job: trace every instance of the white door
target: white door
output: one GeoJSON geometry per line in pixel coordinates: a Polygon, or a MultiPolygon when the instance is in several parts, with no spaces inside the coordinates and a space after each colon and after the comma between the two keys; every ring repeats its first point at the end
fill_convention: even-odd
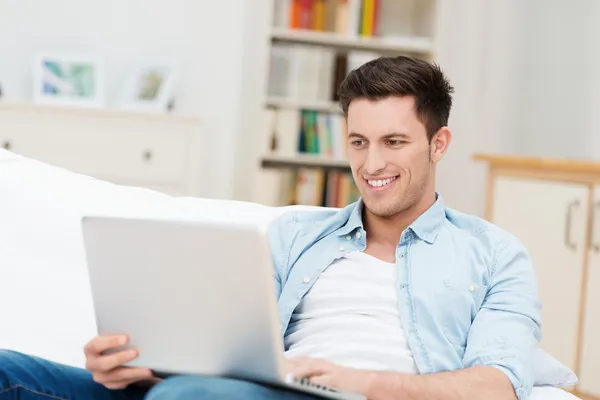
{"type": "Polygon", "coordinates": [[[583,185],[507,177],[500,177],[496,180],[492,214],[492,222],[517,236],[525,245],[531,257],[538,280],[540,296],[542,303],[542,338],[541,347],[572,369],[575,369],[578,334],[578,314],[580,302],[581,284],[586,238],[585,224],[587,217],[589,188],[583,185]]]}
{"type": "Polygon", "coordinates": [[[586,283],[586,296],[583,328],[582,355],[579,373],[580,382],[579,389],[583,393],[600,397],[600,188],[596,188],[595,193],[592,217],[592,236],[588,267],[588,273],[586,283]]]}

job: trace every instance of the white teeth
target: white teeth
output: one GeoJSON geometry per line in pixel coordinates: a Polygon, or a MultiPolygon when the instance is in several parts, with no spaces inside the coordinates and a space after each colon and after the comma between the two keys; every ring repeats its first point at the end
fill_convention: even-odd
{"type": "Polygon", "coordinates": [[[368,184],[375,187],[381,187],[389,184],[396,179],[396,177],[392,177],[384,180],[368,180],[368,184]]]}

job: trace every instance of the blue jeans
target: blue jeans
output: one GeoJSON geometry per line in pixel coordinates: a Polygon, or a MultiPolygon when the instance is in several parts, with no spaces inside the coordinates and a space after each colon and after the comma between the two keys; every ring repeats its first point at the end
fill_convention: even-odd
{"type": "Polygon", "coordinates": [[[167,379],[149,390],[133,386],[123,390],[110,390],[93,381],[91,374],[86,370],[54,363],[46,360],[11,351],[0,350],[0,400],[158,400],[208,399],[249,400],[311,400],[317,397],[273,388],[243,381],[218,378],[200,377],[175,377],[167,379]]]}

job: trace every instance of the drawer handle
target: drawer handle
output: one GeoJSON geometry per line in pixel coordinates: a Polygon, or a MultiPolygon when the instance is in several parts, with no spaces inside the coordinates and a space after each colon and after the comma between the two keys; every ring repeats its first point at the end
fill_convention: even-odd
{"type": "Polygon", "coordinates": [[[596,201],[593,206],[592,211],[592,222],[593,226],[592,239],[592,247],[595,252],[598,253],[600,252],[600,243],[596,242],[595,241],[596,234],[595,233],[595,225],[597,216],[597,212],[600,208],[600,201],[596,201]]]}
{"type": "Polygon", "coordinates": [[[3,141],[2,148],[3,148],[10,151],[10,150],[12,146],[10,141],[5,141],[4,143],[3,141]]]}
{"type": "Polygon", "coordinates": [[[565,227],[564,238],[565,246],[572,250],[576,250],[576,245],[571,239],[571,225],[572,215],[573,209],[580,206],[579,200],[574,200],[568,205],[567,209],[565,227]]]}
{"type": "Polygon", "coordinates": [[[143,159],[148,162],[152,160],[153,156],[152,152],[150,150],[146,150],[143,154],[143,159]]]}

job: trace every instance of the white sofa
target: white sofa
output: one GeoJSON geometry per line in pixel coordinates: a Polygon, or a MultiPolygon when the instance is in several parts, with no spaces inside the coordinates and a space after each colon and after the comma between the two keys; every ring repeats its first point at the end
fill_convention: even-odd
{"type": "MultiPolygon", "coordinates": [[[[70,365],[83,366],[84,360],[82,349],[85,343],[96,334],[96,330],[80,229],[80,218],[84,215],[139,216],[174,219],[251,221],[263,225],[292,207],[270,207],[244,202],[190,198],[175,198],[145,189],[119,186],[41,163],[0,149],[0,305],[2,313],[0,320],[0,348],[11,349],[33,354],[70,365]]],[[[534,399],[543,400],[576,399],[571,395],[556,388],[534,388],[534,399]]]]}

